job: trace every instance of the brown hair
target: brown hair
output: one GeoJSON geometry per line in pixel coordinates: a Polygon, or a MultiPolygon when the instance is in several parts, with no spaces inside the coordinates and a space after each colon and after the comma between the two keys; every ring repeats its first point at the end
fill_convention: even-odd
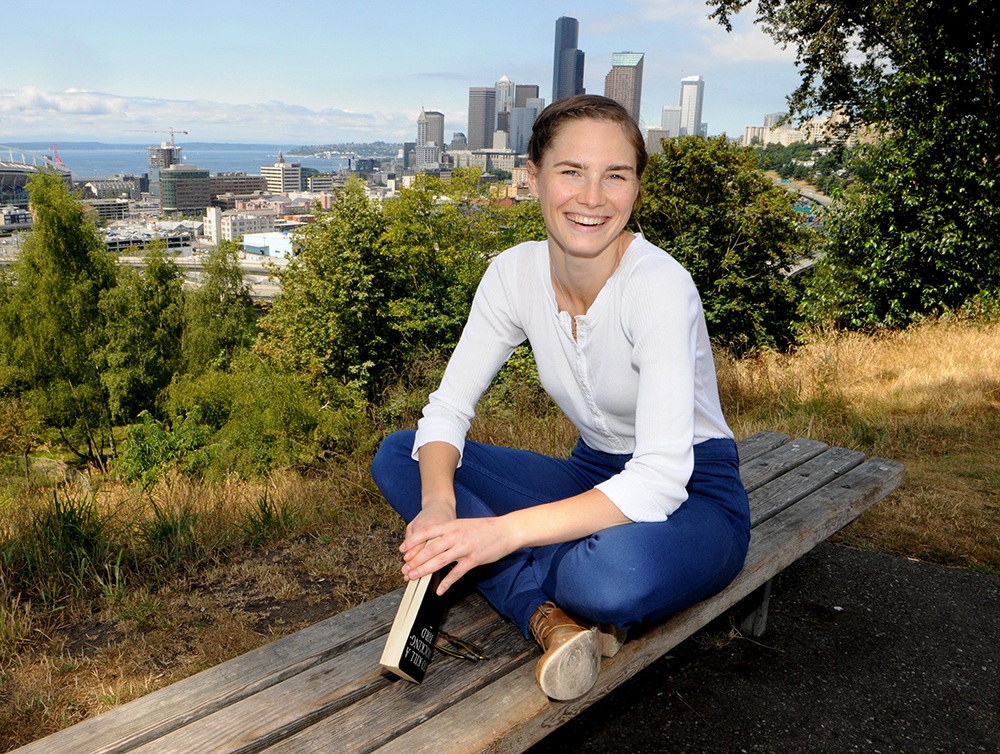
{"type": "Polygon", "coordinates": [[[569,121],[590,119],[615,123],[621,126],[626,137],[636,152],[636,177],[640,178],[648,162],[648,156],[643,137],[636,123],[622,105],[612,99],[597,95],[589,95],[583,94],[560,99],[546,107],[535,121],[528,146],[528,159],[537,166],[541,166],[543,157],[561,128],[569,121]]]}

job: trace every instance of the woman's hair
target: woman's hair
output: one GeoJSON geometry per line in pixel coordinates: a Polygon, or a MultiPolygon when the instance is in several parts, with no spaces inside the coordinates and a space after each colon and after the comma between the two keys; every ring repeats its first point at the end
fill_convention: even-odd
{"type": "Polygon", "coordinates": [[[537,166],[541,165],[544,156],[562,127],[568,122],[578,120],[599,120],[618,124],[636,152],[636,178],[641,176],[648,162],[648,158],[643,137],[636,123],[622,105],[612,99],[597,95],[589,95],[583,94],[560,99],[546,107],[534,122],[533,129],[528,146],[528,159],[537,166]]]}

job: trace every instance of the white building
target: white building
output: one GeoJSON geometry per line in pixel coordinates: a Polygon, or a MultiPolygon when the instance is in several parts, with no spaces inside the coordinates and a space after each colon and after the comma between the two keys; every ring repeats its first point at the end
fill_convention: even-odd
{"type": "Polygon", "coordinates": [[[700,75],[684,77],[681,81],[680,102],[680,135],[703,135],[702,112],[704,93],[704,81],[700,75]]]}
{"type": "Polygon", "coordinates": [[[242,236],[254,233],[265,233],[274,231],[277,210],[272,208],[252,210],[236,210],[222,211],[216,207],[211,207],[207,211],[203,221],[205,235],[212,244],[217,244],[221,241],[236,241],[242,236]]]}
{"type": "Polygon", "coordinates": [[[270,233],[253,233],[244,235],[243,239],[244,249],[247,253],[264,256],[288,258],[294,254],[294,243],[291,235],[286,233],[268,232],[270,233]]]}
{"type": "Polygon", "coordinates": [[[280,150],[276,163],[272,166],[261,166],[261,175],[266,179],[268,191],[277,194],[282,194],[292,191],[302,191],[302,169],[300,163],[287,163],[280,150]]]}

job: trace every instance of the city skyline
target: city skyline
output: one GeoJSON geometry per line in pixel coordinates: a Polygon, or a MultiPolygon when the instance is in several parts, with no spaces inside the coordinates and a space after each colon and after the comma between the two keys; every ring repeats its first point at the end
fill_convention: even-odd
{"type": "Polygon", "coordinates": [[[200,4],[179,0],[170,7],[171,24],[159,22],[162,11],[111,1],[107,13],[95,14],[80,4],[45,1],[9,8],[4,26],[26,32],[9,35],[8,51],[24,65],[9,66],[0,90],[0,143],[55,140],[121,143],[169,141],[169,133],[143,135],[131,131],[188,131],[177,142],[334,143],[348,141],[412,141],[420,107],[445,114],[445,143],[455,131],[467,132],[469,88],[493,86],[505,74],[516,84],[539,84],[544,98],[552,78],[554,26],[560,15],[579,20],[579,49],[586,51],[584,87],[600,93],[614,52],[631,49],[646,52],[640,124],[658,126],[663,107],[676,102],[678,81],[696,73],[707,81],[703,115],[711,132],[739,136],[746,125],[761,124],[764,114],[785,109],[785,98],[799,82],[792,51],[783,51],[741,14],[731,35],[706,17],[710,10],[699,0],[627,0],[616,5],[581,1],[570,7],[545,1],[509,3],[509,23],[498,24],[492,12],[450,2],[432,2],[415,7],[393,5],[388,11],[362,7],[337,8],[307,0],[276,20],[272,8],[259,2],[200,4]],[[287,55],[275,58],[260,54],[280,42],[287,55]],[[424,44],[423,28],[434,28],[435,45],[424,44]],[[439,18],[449,15],[449,24],[430,27],[427,18],[439,18]],[[54,18],[60,23],[40,29],[39,22],[54,18]]]}

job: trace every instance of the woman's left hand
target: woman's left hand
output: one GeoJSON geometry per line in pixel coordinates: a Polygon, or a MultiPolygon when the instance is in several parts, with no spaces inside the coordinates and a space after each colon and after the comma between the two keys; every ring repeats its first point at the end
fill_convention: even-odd
{"type": "Polygon", "coordinates": [[[456,564],[442,581],[436,593],[441,594],[472,568],[496,561],[519,548],[514,544],[504,517],[457,519],[421,528],[418,535],[408,535],[400,548],[404,555],[403,573],[408,581],[435,572],[451,563],[456,564]]]}

